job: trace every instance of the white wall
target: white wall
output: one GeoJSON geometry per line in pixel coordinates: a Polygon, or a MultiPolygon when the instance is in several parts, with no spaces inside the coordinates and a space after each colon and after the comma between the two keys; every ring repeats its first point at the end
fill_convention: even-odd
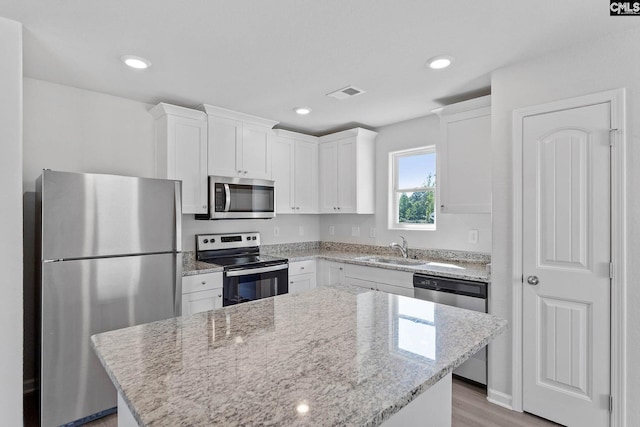
{"type": "Polygon", "coordinates": [[[0,17],[0,95],[0,181],[1,185],[0,190],[0,237],[0,262],[2,266],[2,296],[0,300],[0,335],[2,342],[0,353],[0,417],[3,425],[22,426],[22,370],[23,348],[22,277],[23,273],[22,244],[22,25],[0,17]]]}
{"type": "Polygon", "coordinates": [[[491,214],[437,214],[437,231],[388,230],[387,209],[389,185],[388,152],[436,144],[440,137],[439,119],[435,114],[390,125],[378,129],[379,134],[376,139],[376,215],[322,215],[320,222],[320,234],[322,240],[327,241],[381,245],[399,241],[399,234],[406,237],[411,248],[430,248],[464,250],[489,253],[491,249],[491,214]],[[468,244],[468,232],[471,228],[480,231],[478,244],[468,244]],[[360,237],[352,237],[352,227],[360,227],[360,237]],[[332,224],[335,228],[335,235],[329,235],[329,228],[332,224]],[[370,237],[371,228],[375,229],[375,238],[370,237]]]}
{"type": "MultiPolygon", "coordinates": [[[[624,87],[628,88],[628,185],[627,189],[628,241],[628,327],[628,426],[640,426],[640,412],[633,405],[640,400],[640,367],[635,361],[640,351],[640,310],[635,309],[640,305],[640,290],[637,279],[640,275],[640,243],[632,237],[640,236],[640,148],[639,144],[640,118],[637,101],[640,91],[640,57],[637,53],[637,45],[640,38],[640,30],[634,30],[605,38],[496,71],[492,77],[493,177],[493,218],[492,289],[491,312],[511,320],[512,246],[512,173],[511,169],[512,143],[512,110],[520,108],[601,91],[624,87]]],[[[490,362],[490,381],[489,388],[511,395],[511,344],[510,335],[503,335],[491,346],[494,356],[490,362]]]]}
{"type": "Polygon", "coordinates": [[[35,180],[44,168],[66,171],[104,173],[150,177],[154,176],[154,122],[148,110],[153,106],[122,98],[33,79],[24,78],[24,185],[25,191],[35,191],[35,180]]]}

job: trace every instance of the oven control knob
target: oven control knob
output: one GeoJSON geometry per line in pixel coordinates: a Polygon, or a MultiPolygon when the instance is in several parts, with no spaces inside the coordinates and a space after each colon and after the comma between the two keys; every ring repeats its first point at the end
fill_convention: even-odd
{"type": "Polygon", "coordinates": [[[246,238],[247,242],[249,240],[251,240],[251,238],[252,237],[248,236],[246,238]]]}
{"type": "Polygon", "coordinates": [[[212,243],[215,243],[215,239],[211,238],[213,239],[210,239],[211,244],[212,243]]]}
{"type": "Polygon", "coordinates": [[[208,239],[204,239],[203,242],[204,244],[205,242],[205,244],[209,242],[209,240],[208,239]]]}
{"type": "Polygon", "coordinates": [[[254,236],[253,235],[252,240],[256,240],[256,237],[254,236]]]}

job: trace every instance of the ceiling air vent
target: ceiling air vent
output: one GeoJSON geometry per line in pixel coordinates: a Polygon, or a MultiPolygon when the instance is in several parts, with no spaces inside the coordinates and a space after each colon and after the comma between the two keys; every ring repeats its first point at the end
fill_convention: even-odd
{"type": "Polygon", "coordinates": [[[333,92],[326,95],[332,97],[336,99],[341,100],[346,99],[366,92],[353,86],[348,86],[333,92]]]}

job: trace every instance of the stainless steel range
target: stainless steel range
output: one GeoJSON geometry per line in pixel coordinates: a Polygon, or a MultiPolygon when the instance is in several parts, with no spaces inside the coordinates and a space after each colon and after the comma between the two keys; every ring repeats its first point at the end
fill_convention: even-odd
{"type": "Polygon", "coordinates": [[[260,255],[260,234],[256,232],[248,233],[212,234],[196,235],[196,257],[198,261],[224,266],[223,285],[223,306],[227,306],[282,294],[288,293],[288,259],[264,255],[260,255]]]}

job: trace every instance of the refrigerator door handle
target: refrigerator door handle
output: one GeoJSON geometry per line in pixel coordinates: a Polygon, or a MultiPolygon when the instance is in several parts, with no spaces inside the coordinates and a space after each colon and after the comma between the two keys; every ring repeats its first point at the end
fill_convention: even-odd
{"type": "Polygon", "coordinates": [[[175,245],[176,251],[181,251],[182,243],[182,214],[181,191],[181,181],[175,181],[175,190],[174,194],[175,204],[175,230],[176,240],[175,245]]]}
{"type": "Polygon", "coordinates": [[[175,277],[174,288],[175,292],[174,297],[174,316],[177,317],[182,315],[182,266],[183,262],[181,253],[177,253],[175,257],[176,262],[175,269],[175,277]]]}

